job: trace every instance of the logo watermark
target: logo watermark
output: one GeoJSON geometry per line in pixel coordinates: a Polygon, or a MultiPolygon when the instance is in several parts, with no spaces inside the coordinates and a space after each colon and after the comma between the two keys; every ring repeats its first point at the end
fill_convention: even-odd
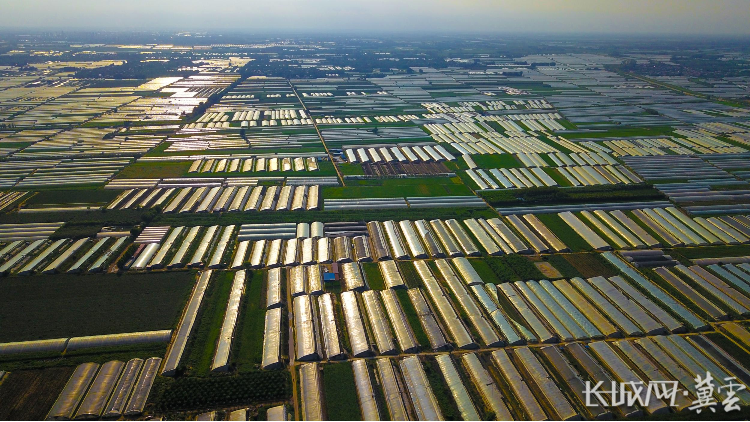
{"type": "MultiPolygon", "coordinates": [[[[639,381],[633,381],[620,383],[612,381],[607,391],[603,380],[594,384],[586,380],[584,393],[587,407],[602,407],[634,406],[647,407],[653,399],[662,400],[670,406],[675,408],[675,401],[679,395],[688,396],[689,390],[681,389],[678,381],[650,381],[646,383],[639,381]]],[[[739,399],[736,395],[739,391],[745,390],[746,386],[737,382],[735,377],[728,377],[724,379],[724,384],[717,387],[711,373],[707,372],[705,376],[697,375],[692,393],[696,398],[688,409],[694,411],[698,414],[705,410],[715,412],[720,403],[725,412],[740,410],[739,399]],[[716,394],[725,398],[719,403],[716,399],[716,394]]]]}

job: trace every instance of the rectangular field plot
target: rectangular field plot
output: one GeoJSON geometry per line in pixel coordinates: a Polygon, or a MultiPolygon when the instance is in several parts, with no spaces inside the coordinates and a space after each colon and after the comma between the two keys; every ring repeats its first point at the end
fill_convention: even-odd
{"type": "Polygon", "coordinates": [[[43,420],[50,407],[51,407],[73,371],[75,367],[61,367],[55,368],[16,371],[8,376],[0,386],[0,420],[43,420]]]}
{"type": "Polygon", "coordinates": [[[53,275],[32,279],[8,279],[0,283],[0,318],[3,322],[3,328],[0,332],[0,342],[7,342],[68,337],[169,329],[174,327],[195,281],[194,272],[174,272],[169,274],[129,274],[120,276],[104,274],[82,276],[70,275],[53,275]]]}

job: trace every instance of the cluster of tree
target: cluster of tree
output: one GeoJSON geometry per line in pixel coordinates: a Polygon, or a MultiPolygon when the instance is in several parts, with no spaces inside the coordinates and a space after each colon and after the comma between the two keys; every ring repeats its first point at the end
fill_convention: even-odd
{"type": "Polygon", "coordinates": [[[205,113],[209,107],[217,103],[220,99],[222,95],[221,93],[214,93],[209,96],[205,102],[200,102],[197,106],[193,108],[192,112],[186,116],[188,120],[199,117],[205,113]]]}
{"type": "Polygon", "coordinates": [[[325,77],[328,72],[323,71],[313,67],[302,67],[291,62],[287,61],[273,61],[268,57],[264,56],[250,62],[241,70],[241,74],[248,76],[257,76],[280,77],[291,79],[301,79],[325,77]]]}
{"type": "Polygon", "coordinates": [[[689,75],[705,78],[740,77],[750,75],[750,62],[745,59],[729,59],[723,54],[702,53],[684,54],[686,55],[677,54],[673,55],[672,61],[685,69],[690,70],[689,75]]]}
{"type": "Polygon", "coordinates": [[[723,55],[696,53],[687,55],[679,54],[673,55],[669,63],[658,61],[651,61],[640,63],[633,59],[625,59],[618,65],[606,65],[607,70],[628,72],[646,76],[685,76],[699,78],[711,78],[738,77],[750,75],[750,63],[744,60],[725,60],[723,55]]]}
{"type": "Polygon", "coordinates": [[[163,76],[173,75],[176,76],[188,76],[197,72],[189,70],[180,70],[180,68],[194,66],[193,61],[189,58],[184,57],[170,59],[166,61],[146,61],[136,57],[130,56],[124,64],[120,65],[112,65],[90,69],[81,69],[75,73],[76,78],[89,79],[101,78],[110,79],[148,79],[163,76]]]}
{"type": "MultiPolygon", "coordinates": [[[[210,95],[205,102],[201,102],[198,106],[194,107],[191,113],[186,116],[189,120],[197,118],[201,116],[213,105],[217,103],[226,92],[229,92],[236,87],[240,82],[246,78],[246,72],[244,77],[243,75],[227,87],[227,88],[220,92],[216,93],[210,95]]],[[[240,70],[241,76],[246,71],[246,66],[240,70]]],[[[244,128],[240,136],[244,138],[244,128]]]]}
{"type": "Polygon", "coordinates": [[[200,377],[183,377],[166,380],[155,387],[152,396],[155,409],[162,412],[236,406],[249,403],[258,403],[277,402],[287,400],[291,395],[291,377],[289,371],[255,371],[232,376],[200,377]]]}

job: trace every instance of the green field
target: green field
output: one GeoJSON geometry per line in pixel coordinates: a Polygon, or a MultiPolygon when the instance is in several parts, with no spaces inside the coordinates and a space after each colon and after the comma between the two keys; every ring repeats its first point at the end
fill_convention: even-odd
{"type": "Polygon", "coordinates": [[[113,200],[122,192],[121,190],[107,189],[67,189],[65,190],[52,190],[40,191],[25,201],[26,205],[33,208],[42,205],[82,204],[108,204],[113,200]]]}
{"type": "Polygon", "coordinates": [[[514,281],[520,280],[520,277],[503,261],[498,259],[498,260],[489,261],[472,259],[470,262],[483,281],[497,284],[498,283],[514,281]]]}
{"type": "Polygon", "coordinates": [[[471,156],[473,160],[478,167],[483,169],[504,168],[517,168],[524,167],[522,163],[516,159],[512,154],[476,154],[471,156]]]}
{"type": "MultiPolygon", "coordinates": [[[[640,268],[638,269],[650,280],[662,288],[687,308],[701,318],[705,320],[711,320],[711,316],[706,313],[703,309],[699,307],[684,295],[673,284],[668,282],[663,278],[649,268],[640,268]]],[[[675,271],[675,275],[684,281],[685,281],[685,277],[683,277],[675,271]]],[[[722,305],[718,304],[718,301],[711,301],[722,309],[724,309],[722,305]]],[[[691,286],[695,287],[695,284],[688,282],[685,283],[691,286]]],[[[695,289],[698,293],[701,289],[695,289]]]]}
{"type": "Polygon", "coordinates": [[[599,131],[589,131],[571,132],[565,133],[565,137],[570,139],[589,138],[616,138],[639,137],[659,136],[666,135],[671,135],[674,129],[669,126],[653,126],[655,127],[641,128],[627,128],[607,129],[599,131]]]}
{"type": "Polygon", "coordinates": [[[538,214],[537,216],[541,222],[561,240],[564,244],[570,248],[572,252],[590,251],[593,248],[572,228],[556,214],[538,214]]]}
{"type": "Polygon", "coordinates": [[[350,175],[364,175],[364,170],[361,164],[355,163],[337,163],[336,165],[343,176],[350,175]]]}
{"type": "Polygon", "coordinates": [[[118,179],[163,178],[173,178],[186,176],[193,161],[159,161],[157,162],[142,162],[131,164],[120,172],[117,176],[118,179]]]}
{"type": "Polygon", "coordinates": [[[750,245],[725,245],[721,246],[712,246],[682,247],[669,249],[670,254],[673,252],[687,259],[712,258],[728,257],[749,256],[750,254],[750,245]]]}
{"type": "Polygon", "coordinates": [[[522,189],[487,191],[479,193],[490,205],[499,207],[510,206],[553,205],[586,203],[593,202],[621,202],[632,201],[665,200],[665,196],[650,185],[639,184],[621,186],[605,185],[571,188],[549,187],[539,187],[522,189]]]}
{"type": "Polygon", "coordinates": [[[359,405],[353,371],[351,362],[327,363],[323,368],[323,389],[328,420],[339,421],[361,420],[362,416],[359,405]]]}
{"type": "Polygon", "coordinates": [[[386,288],[378,263],[362,263],[361,266],[370,288],[370,289],[375,290],[383,290],[386,288]]]}
{"type": "Polygon", "coordinates": [[[577,272],[581,274],[580,277],[587,278],[598,276],[611,277],[619,274],[619,271],[597,253],[576,253],[574,254],[567,254],[555,255],[561,257],[574,267],[577,272]]]}
{"type": "Polygon", "coordinates": [[[67,213],[53,212],[18,213],[0,214],[0,224],[14,224],[29,223],[54,222],[67,221],[67,223],[116,226],[132,226],[153,217],[155,211],[129,210],[117,210],[74,212],[65,212],[67,213]]]}
{"type": "Polygon", "coordinates": [[[168,329],[174,328],[195,282],[195,273],[186,271],[176,272],[115,275],[107,274],[85,275],[48,275],[41,277],[14,277],[0,281],[0,318],[4,327],[0,331],[0,342],[19,341],[168,329]]]}
{"type": "Polygon", "coordinates": [[[212,377],[180,377],[175,379],[159,377],[153,387],[148,403],[148,407],[168,415],[172,412],[181,411],[195,411],[223,407],[255,405],[262,403],[276,403],[288,400],[291,396],[291,378],[289,373],[285,371],[255,371],[232,376],[212,377]]]}
{"type": "Polygon", "coordinates": [[[427,358],[423,363],[423,367],[427,378],[433,393],[438,403],[443,416],[447,420],[461,420],[461,414],[448,386],[437,363],[434,359],[427,358]]]}
{"type": "Polygon", "coordinates": [[[500,257],[491,257],[485,258],[491,269],[495,263],[502,263],[513,271],[519,280],[535,280],[544,279],[543,275],[529,259],[520,255],[513,254],[500,257]]]}
{"type": "Polygon", "coordinates": [[[262,346],[265,324],[265,317],[264,274],[261,270],[247,273],[245,295],[237,323],[234,343],[230,360],[240,372],[247,372],[260,365],[262,358],[262,346]]]}
{"type": "Polygon", "coordinates": [[[563,278],[569,279],[575,277],[580,277],[583,275],[562,255],[556,254],[543,258],[562,274],[563,278]]]}
{"type": "Polygon", "coordinates": [[[568,187],[572,186],[571,182],[567,179],[555,168],[543,168],[542,170],[548,175],[561,187],[568,187]]]}
{"type": "Polygon", "coordinates": [[[399,302],[410,325],[415,335],[417,342],[423,347],[429,347],[429,340],[421,324],[419,316],[410,299],[406,289],[397,289],[396,292],[399,302]]]}
{"type": "Polygon", "coordinates": [[[212,362],[225,313],[228,299],[230,294],[234,272],[218,272],[211,280],[205,293],[198,318],[192,332],[180,366],[185,366],[189,375],[196,375],[205,376],[210,372],[212,362]]]}
{"type": "MultiPolygon", "coordinates": [[[[189,176],[200,177],[313,177],[336,176],[337,174],[333,164],[328,160],[318,160],[319,170],[315,171],[267,171],[262,171],[258,172],[254,171],[244,172],[218,172],[192,173],[188,174],[189,176]]],[[[192,162],[190,160],[188,167],[192,162]]]]}

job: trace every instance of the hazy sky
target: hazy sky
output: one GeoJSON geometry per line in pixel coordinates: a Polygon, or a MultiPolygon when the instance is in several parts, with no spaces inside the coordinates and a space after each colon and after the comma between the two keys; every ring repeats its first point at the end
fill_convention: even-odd
{"type": "Polygon", "coordinates": [[[339,32],[346,31],[369,32],[419,31],[442,32],[575,32],[646,33],[750,34],[750,0],[262,0],[0,0],[0,29],[27,28],[51,29],[168,30],[202,31],[233,30],[252,32],[274,31],[317,32],[339,32]]]}

